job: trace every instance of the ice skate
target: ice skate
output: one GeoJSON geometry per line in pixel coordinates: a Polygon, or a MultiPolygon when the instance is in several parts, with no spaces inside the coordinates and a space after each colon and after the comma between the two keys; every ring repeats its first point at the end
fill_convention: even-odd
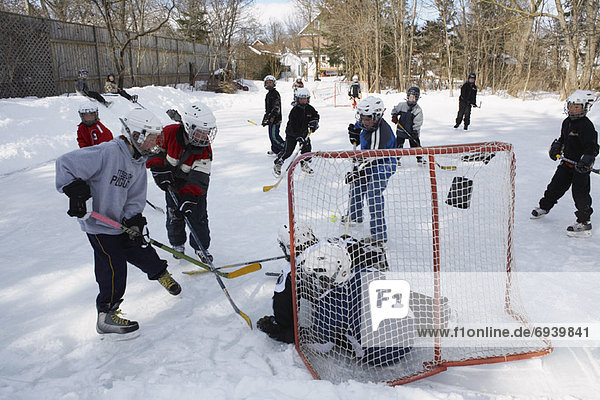
{"type": "Polygon", "coordinates": [[[178,295],[181,291],[181,287],[172,277],[172,275],[165,270],[165,271],[158,279],[159,283],[171,294],[174,295],[178,295]]]}
{"type": "Polygon", "coordinates": [[[531,213],[530,219],[537,219],[542,217],[547,214],[548,214],[548,211],[538,207],[539,208],[534,208],[531,213]]]}
{"type": "Polygon", "coordinates": [[[119,304],[115,304],[112,309],[107,312],[99,312],[96,327],[97,333],[102,334],[109,334],[113,333],[118,334],[126,334],[138,330],[139,326],[138,322],[129,320],[121,317],[122,313],[118,308],[119,304]]]}
{"type": "MultiPolygon", "coordinates": [[[[185,250],[185,245],[180,245],[178,246],[173,246],[173,249],[178,252],[184,254],[185,250]]],[[[173,257],[178,260],[183,258],[177,255],[173,254],[173,257]]]]}
{"type": "Polygon", "coordinates": [[[592,234],[592,226],[589,221],[587,222],[577,222],[567,227],[567,235],[571,237],[590,237],[592,234]]]}

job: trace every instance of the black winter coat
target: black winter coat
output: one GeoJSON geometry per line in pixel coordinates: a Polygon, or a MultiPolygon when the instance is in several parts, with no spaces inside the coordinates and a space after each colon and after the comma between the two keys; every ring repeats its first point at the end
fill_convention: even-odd
{"type": "Polygon", "coordinates": [[[286,128],[286,135],[294,137],[302,137],[306,138],[308,133],[308,122],[314,120],[318,121],[320,117],[317,111],[309,104],[305,106],[295,105],[290,112],[288,122],[286,128]]]}
{"type": "Polygon", "coordinates": [[[582,155],[586,154],[595,157],[599,154],[598,136],[593,124],[586,116],[573,120],[567,117],[562,124],[560,138],[557,140],[562,144],[564,157],[574,161],[579,161],[582,155]]]}
{"type": "Polygon", "coordinates": [[[281,101],[281,97],[277,90],[274,88],[267,92],[265,99],[265,114],[264,118],[268,120],[266,121],[271,124],[276,124],[282,122],[281,101]]]}
{"type": "Polygon", "coordinates": [[[459,101],[466,103],[470,105],[476,105],[476,97],[478,88],[475,83],[471,83],[467,81],[462,85],[461,90],[461,94],[459,98],[459,101]]]}

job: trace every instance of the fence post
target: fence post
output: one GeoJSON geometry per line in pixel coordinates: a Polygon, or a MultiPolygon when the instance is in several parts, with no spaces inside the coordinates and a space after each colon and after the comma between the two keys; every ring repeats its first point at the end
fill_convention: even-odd
{"type": "Polygon", "coordinates": [[[157,69],[157,80],[159,87],[160,85],[160,61],[158,47],[158,38],[157,36],[153,36],[155,37],[155,46],[156,56],[157,66],[156,71],[157,69]]]}
{"type": "Polygon", "coordinates": [[[93,31],[94,45],[95,51],[96,65],[96,69],[98,74],[99,86],[100,90],[97,92],[102,92],[103,87],[102,83],[102,74],[100,74],[99,51],[98,53],[98,41],[96,29],[97,29],[96,26],[92,26],[93,31]]]}

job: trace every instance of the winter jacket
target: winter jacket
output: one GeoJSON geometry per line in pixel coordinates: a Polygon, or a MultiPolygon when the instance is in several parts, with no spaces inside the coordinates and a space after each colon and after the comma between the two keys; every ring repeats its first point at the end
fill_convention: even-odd
{"type": "Polygon", "coordinates": [[[358,98],[361,94],[361,88],[360,83],[352,83],[349,88],[348,95],[350,97],[358,98]]]}
{"type": "Polygon", "coordinates": [[[275,88],[268,90],[268,91],[265,97],[265,114],[262,120],[266,120],[268,124],[276,124],[281,123],[282,119],[281,98],[279,92],[275,88]]]}
{"type": "Polygon", "coordinates": [[[308,133],[308,122],[314,120],[319,121],[320,117],[317,111],[309,103],[303,106],[296,104],[289,113],[288,121],[285,132],[286,136],[307,138],[308,133]]]}
{"type": "Polygon", "coordinates": [[[477,87],[475,83],[471,83],[467,81],[462,85],[461,89],[461,93],[458,101],[471,105],[476,105],[477,87]]]}
{"type": "Polygon", "coordinates": [[[88,94],[89,88],[87,82],[87,78],[77,78],[76,81],[75,86],[76,92],[86,95],[88,94]]]}
{"type": "Polygon", "coordinates": [[[119,92],[119,88],[117,82],[107,80],[106,82],[105,80],[105,92],[107,93],[118,94],[119,92]]]}
{"type": "Polygon", "coordinates": [[[185,144],[185,131],[182,125],[178,124],[172,124],[163,127],[163,138],[160,147],[164,150],[157,156],[150,158],[146,164],[153,172],[160,172],[168,170],[172,171],[175,178],[174,186],[178,193],[185,195],[187,194],[197,196],[206,195],[209,186],[212,157],[212,149],[210,145],[206,147],[197,147],[189,144],[185,144]]]}
{"type": "Polygon", "coordinates": [[[113,139],[112,132],[99,121],[97,123],[91,126],[87,126],[86,124],[82,123],[79,124],[77,134],[77,141],[80,148],[96,145],[105,142],[107,142],[113,139]]]}
{"type": "Polygon", "coordinates": [[[403,127],[397,126],[396,133],[399,138],[410,139],[409,134],[413,136],[413,138],[419,137],[420,133],[420,129],[423,123],[423,115],[421,107],[417,104],[411,107],[406,102],[402,102],[392,108],[392,116],[398,116],[398,123],[403,127]],[[405,130],[409,133],[407,134],[404,130],[405,130]]]}
{"type": "Polygon", "coordinates": [[[573,120],[567,117],[562,123],[561,134],[558,140],[561,143],[564,157],[574,161],[579,161],[582,155],[586,154],[595,157],[599,154],[598,136],[593,124],[586,116],[573,120]]]}
{"type": "MultiPolygon", "coordinates": [[[[56,189],[62,194],[64,187],[79,178],[86,182],[90,187],[93,205],[92,210],[119,222],[142,212],[145,206],[147,189],[147,176],[144,157],[134,158],[130,150],[127,140],[123,135],[113,140],[97,145],[74,150],[59,157],[56,161],[56,189]]],[[[108,226],[92,218],[79,221],[82,230],[89,234],[99,234],[118,235],[123,232],[119,229],[108,226]]]]}
{"type": "MultiPolygon", "coordinates": [[[[370,131],[363,128],[360,121],[356,122],[355,127],[362,129],[360,136],[360,144],[362,150],[389,149],[393,149],[397,147],[396,138],[390,126],[385,120],[381,119],[377,129],[370,131]]],[[[393,156],[388,158],[379,158],[375,160],[367,160],[368,166],[365,170],[368,176],[376,177],[381,180],[388,180],[395,172],[398,164],[393,156]]]]}

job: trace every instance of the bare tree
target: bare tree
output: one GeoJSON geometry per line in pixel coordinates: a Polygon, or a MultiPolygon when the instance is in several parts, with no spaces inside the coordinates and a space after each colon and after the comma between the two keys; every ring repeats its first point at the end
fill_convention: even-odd
{"type": "Polygon", "coordinates": [[[175,6],[175,3],[168,4],[164,4],[159,7],[153,6],[144,0],[140,0],[132,2],[125,0],[92,0],[100,14],[105,24],[108,31],[110,44],[112,49],[113,60],[118,74],[118,85],[122,88],[125,72],[127,69],[125,62],[126,51],[132,42],[142,37],[158,31],[164,25],[170,20],[171,13],[175,6]]]}
{"type": "Polygon", "coordinates": [[[233,61],[235,42],[236,37],[241,31],[252,19],[251,15],[248,12],[248,7],[252,4],[254,0],[207,0],[208,21],[211,29],[210,40],[211,47],[220,47],[225,51],[227,60],[227,66],[231,66],[233,61]]]}

